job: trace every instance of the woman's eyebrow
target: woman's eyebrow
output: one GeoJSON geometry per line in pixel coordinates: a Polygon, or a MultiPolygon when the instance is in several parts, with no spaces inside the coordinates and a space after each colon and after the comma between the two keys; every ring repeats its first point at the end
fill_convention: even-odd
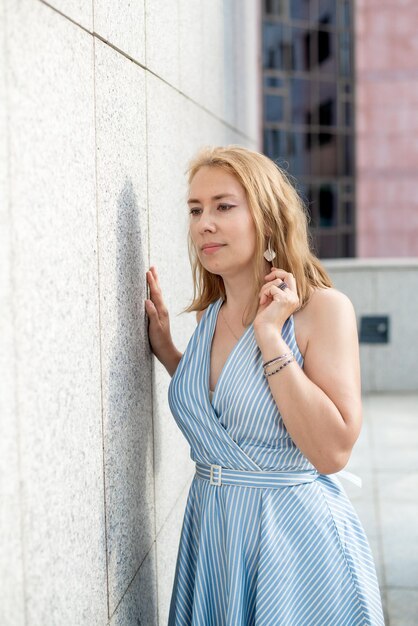
{"type": "MultiPolygon", "coordinates": [[[[226,197],[230,197],[237,198],[234,194],[225,193],[221,193],[216,195],[211,198],[213,200],[221,199],[226,197]]],[[[187,202],[188,204],[193,203],[199,203],[200,201],[199,199],[189,198],[187,202]]]]}

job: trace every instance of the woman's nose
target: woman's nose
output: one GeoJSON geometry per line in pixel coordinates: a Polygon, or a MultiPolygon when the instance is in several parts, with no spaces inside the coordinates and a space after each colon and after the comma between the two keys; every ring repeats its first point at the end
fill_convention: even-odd
{"type": "Polygon", "coordinates": [[[204,232],[206,230],[212,230],[216,227],[215,222],[215,221],[212,216],[208,213],[202,213],[201,218],[199,221],[199,228],[200,232],[204,232]]]}

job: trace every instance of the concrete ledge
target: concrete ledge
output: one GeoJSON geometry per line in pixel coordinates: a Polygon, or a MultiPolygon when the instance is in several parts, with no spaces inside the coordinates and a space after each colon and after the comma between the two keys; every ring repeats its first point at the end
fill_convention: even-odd
{"type": "Polygon", "coordinates": [[[346,294],[350,299],[354,307],[359,324],[362,316],[373,315],[387,315],[389,320],[389,335],[388,342],[375,344],[361,342],[360,349],[362,384],[362,392],[377,391],[405,392],[418,390],[418,377],[415,354],[411,347],[415,345],[418,335],[418,318],[416,314],[418,307],[418,257],[397,257],[399,258],[327,259],[323,261],[323,266],[329,274],[335,288],[346,294]]]}
{"type": "Polygon", "coordinates": [[[418,269],[418,257],[398,257],[394,258],[359,258],[337,259],[321,259],[321,262],[327,270],[337,269],[340,271],[354,271],[380,269],[384,268],[405,269],[418,269]]]}

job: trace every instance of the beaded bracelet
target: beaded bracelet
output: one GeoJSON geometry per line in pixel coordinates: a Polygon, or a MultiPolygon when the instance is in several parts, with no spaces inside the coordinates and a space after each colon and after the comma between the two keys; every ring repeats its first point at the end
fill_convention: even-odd
{"type": "Polygon", "coordinates": [[[262,364],[264,368],[268,365],[272,363],[283,359],[289,356],[294,356],[292,351],[285,353],[268,361],[262,364]]]}
{"type": "Polygon", "coordinates": [[[277,369],[267,373],[265,370],[265,377],[271,376],[272,375],[278,372],[285,367],[290,363],[295,360],[293,357],[292,357],[283,364],[277,369]]]}

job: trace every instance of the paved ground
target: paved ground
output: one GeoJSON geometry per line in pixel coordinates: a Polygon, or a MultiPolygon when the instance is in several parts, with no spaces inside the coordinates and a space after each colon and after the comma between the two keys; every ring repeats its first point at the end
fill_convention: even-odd
{"type": "Polygon", "coordinates": [[[360,488],[345,480],[341,481],[363,524],[375,559],[384,608],[386,626],[418,626],[418,394],[403,394],[368,394],[363,396],[363,428],[346,469],[362,477],[364,485],[360,488]]]}

